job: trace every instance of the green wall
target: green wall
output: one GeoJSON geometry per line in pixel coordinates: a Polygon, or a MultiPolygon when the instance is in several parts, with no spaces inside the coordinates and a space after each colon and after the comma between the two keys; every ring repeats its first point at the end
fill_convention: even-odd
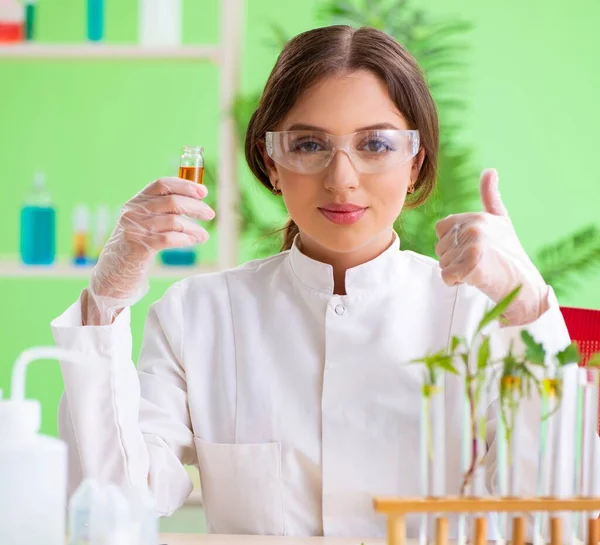
{"type": "MultiPolygon", "coordinates": [[[[593,0],[573,0],[566,6],[555,0],[484,2],[477,0],[428,0],[422,7],[443,15],[455,15],[472,21],[470,71],[462,86],[471,107],[464,117],[463,140],[476,148],[477,168],[494,166],[500,170],[502,194],[524,246],[530,251],[596,219],[596,202],[600,194],[600,174],[592,160],[596,157],[600,114],[596,99],[600,81],[600,35],[595,27],[600,19],[600,4],[593,0]]],[[[171,172],[181,144],[200,142],[206,147],[209,160],[214,157],[218,116],[217,69],[204,63],[148,61],[97,62],[0,60],[0,182],[3,208],[0,218],[0,254],[18,253],[18,213],[35,169],[44,169],[58,209],[58,252],[64,256],[70,252],[71,212],[76,202],[105,202],[115,209],[151,180],[171,172]]],[[[48,323],[74,301],[87,282],[83,279],[0,279],[0,388],[8,390],[10,369],[19,352],[27,347],[53,342],[48,323]]],[[[269,21],[279,21],[290,35],[314,26],[318,0],[290,3],[271,0],[247,1],[241,82],[244,91],[260,89],[277,54],[269,44],[269,21]]],[[[39,0],[39,41],[80,43],[84,38],[84,3],[80,0],[39,0]]],[[[56,363],[39,364],[30,369],[28,395],[41,399],[44,407],[43,431],[56,434],[55,414],[62,384],[56,363]]],[[[218,40],[218,0],[186,0],[185,43],[209,43],[218,40]]],[[[136,0],[107,0],[107,42],[130,42],[136,40],[136,0]]],[[[136,354],[148,305],[162,294],[170,282],[153,279],[151,293],[133,309],[133,330],[136,354]]],[[[561,303],[600,308],[600,289],[591,277],[562,299],[561,303]]],[[[251,241],[244,239],[242,259],[252,256],[251,241]]],[[[202,251],[206,259],[215,258],[215,241],[202,251]]]]}

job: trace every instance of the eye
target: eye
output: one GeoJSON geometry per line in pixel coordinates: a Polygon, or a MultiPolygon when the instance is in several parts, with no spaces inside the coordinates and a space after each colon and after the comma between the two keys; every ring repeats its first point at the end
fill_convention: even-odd
{"type": "Polygon", "coordinates": [[[321,151],[325,148],[318,142],[314,140],[309,140],[305,139],[294,142],[290,147],[290,151],[294,152],[307,153],[315,153],[321,151]]]}
{"type": "Polygon", "coordinates": [[[371,138],[364,142],[364,144],[360,147],[360,151],[365,151],[371,153],[383,153],[395,150],[388,141],[383,138],[371,138]]]}

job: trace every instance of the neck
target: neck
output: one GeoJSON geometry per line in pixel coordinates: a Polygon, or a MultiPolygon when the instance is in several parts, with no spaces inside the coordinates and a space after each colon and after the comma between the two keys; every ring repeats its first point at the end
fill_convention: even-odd
{"type": "Polygon", "coordinates": [[[331,265],[333,269],[334,287],[334,293],[337,295],[346,295],[345,285],[346,271],[370,261],[376,258],[389,248],[394,239],[394,232],[386,231],[371,239],[368,243],[357,249],[347,252],[337,252],[326,248],[300,231],[300,243],[299,248],[305,255],[317,261],[331,265]]]}

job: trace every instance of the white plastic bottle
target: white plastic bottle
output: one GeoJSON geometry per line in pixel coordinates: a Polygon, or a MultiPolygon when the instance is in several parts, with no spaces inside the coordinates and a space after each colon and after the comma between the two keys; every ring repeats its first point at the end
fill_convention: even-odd
{"type": "MultiPolygon", "coordinates": [[[[36,347],[24,351],[17,360],[13,369],[10,399],[3,399],[0,389],[0,545],[65,545],[67,501],[67,447],[62,441],[39,434],[42,410],[38,401],[25,399],[25,378],[28,365],[35,360],[59,360],[64,362],[88,364],[96,359],[89,355],[53,347],[36,347]]],[[[122,491],[112,484],[100,484],[88,478],[80,486],[70,501],[70,543],[78,545],[158,545],[158,520],[152,498],[147,490],[130,489],[122,491]]],[[[95,363],[105,364],[109,362],[99,360],[95,363]]]]}
{"type": "Polygon", "coordinates": [[[2,399],[0,394],[0,543],[14,545],[64,545],[65,534],[67,473],[67,447],[62,441],[40,434],[41,410],[39,402],[35,400],[2,399]]]}
{"type": "Polygon", "coordinates": [[[177,46],[181,45],[182,39],[182,0],[139,0],[139,9],[140,13],[139,26],[139,39],[141,44],[145,46],[177,46]]]}
{"type": "Polygon", "coordinates": [[[25,399],[25,383],[27,366],[35,360],[59,360],[79,363],[90,359],[84,355],[54,347],[37,347],[26,350],[20,354],[13,368],[10,399],[3,399],[0,390],[0,545],[65,545],[67,499],[67,446],[63,441],[40,434],[41,406],[37,400],[25,399]]]}

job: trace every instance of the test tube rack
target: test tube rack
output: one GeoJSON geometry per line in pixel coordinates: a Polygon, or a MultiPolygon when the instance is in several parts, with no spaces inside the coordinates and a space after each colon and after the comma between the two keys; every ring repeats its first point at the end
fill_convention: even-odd
{"type": "MultiPolygon", "coordinates": [[[[486,545],[487,541],[486,518],[480,514],[492,512],[516,513],[512,520],[512,536],[511,545],[525,545],[525,513],[546,512],[550,513],[567,512],[583,512],[600,511],[600,497],[569,497],[565,498],[545,497],[522,498],[508,497],[425,497],[423,498],[375,498],[374,503],[375,511],[387,517],[387,545],[407,545],[405,515],[410,514],[436,514],[433,542],[437,545],[448,545],[448,520],[445,514],[470,514],[476,516],[473,527],[473,545],[486,545]]],[[[562,545],[562,518],[549,514],[549,525],[550,545],[562,545]]],[[[600,538],[600,520],[596,518],[589,518],[587,532],[587,545],[597,545],[600,538]]]]}

